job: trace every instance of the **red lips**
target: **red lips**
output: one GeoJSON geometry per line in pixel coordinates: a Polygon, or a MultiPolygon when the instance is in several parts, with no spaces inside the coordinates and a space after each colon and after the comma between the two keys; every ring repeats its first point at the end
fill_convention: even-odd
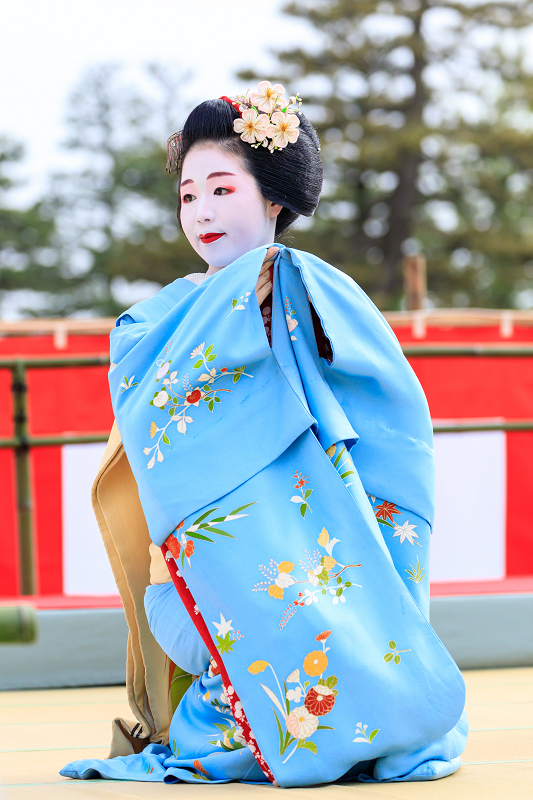
{"type": "Polygon", "coordinates": [[[210,232],[205,234],[201,234],[199,237],[202,242],[207,244],[215,241],[224,235],[226,234],[222,233],[216,233],[210,232]]]}

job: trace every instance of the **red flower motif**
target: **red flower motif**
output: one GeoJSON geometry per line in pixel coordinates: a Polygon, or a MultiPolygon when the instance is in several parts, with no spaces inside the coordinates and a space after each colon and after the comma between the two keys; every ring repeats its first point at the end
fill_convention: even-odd
{"type": "Polygon", "coordinates": [[[180,522],[176,529],[177,530],[178,530],[183,527],[185,520],[181,521],[183,522],[180,522]]]}
{"type": "Polygon", "coordinates": [[[227,368],[223,367],[224,368],[221,368],[220,372],[223,373],[227,372],[227,368]]]}
{"type": "Polygon", "coordinates": [[[393,515],[402,513],[397,509],[396,505],[388,501],[384,501],[373,509],[376,517],[384,520],[385,521],[389,520],[394,523],[393,515]]]}
{"type": "Polygon", "coordinates": [[[201,390],[199,389],[195,389],[186,397],[186,401],[190,404],[196,403],[197,402],[201,399],[202,395],[201,390]]]}
{"type": "Polygon", "coordinates": [[[216,661],[212,658],[210,660],[210,669],[212,673],[213,676],[216,676],[220,674],[220,670],[216,661]]]}
{"type": "Polygon", "coordinates": [[[331,634],[331,630],[327,630],[317,635],[315,638],[316,641],[323,641],[327,639],[331,634]]]}
{"type": "Polygon", "coordinates": [[[194,544],[192,540],[188,540],[185,547],[185,554],[187,558],[190,558],[194,551],[194,544]]]}
{"type": "Polygon", "coordinates": [[[318,685],[309,689],[309,690],[305,698],[305,706],[308,712],[316,716],[322,716],[328,713],[333,709],[335,702],[335,696],[330,688],[324,685],[318,685]]]}
{"type": "Polygon", "coordinates": [[[294,488],[298,488],[299,489],[303,488],[309,481],[307,476],[304,477],[303,474],[296,471],[292,478],[297,478],[297,482],[294,486],[294,488]]]}
{"type": "Polygon", "coordinates": [[[181,550],[181,546],[177,538],[172,534],[166,539],[165,543],[169,551],[170,551],[174,558],[178,558],[181,550]]]}

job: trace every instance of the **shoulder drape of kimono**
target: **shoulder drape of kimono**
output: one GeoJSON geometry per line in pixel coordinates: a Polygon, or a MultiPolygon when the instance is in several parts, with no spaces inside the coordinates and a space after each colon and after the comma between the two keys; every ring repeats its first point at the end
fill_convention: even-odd
{"type": "Polygon", "coordinates": [[[346,276],[312,255],[278,245],[273,284],[272,347],[268,341],[254,290],[266,246],[247,254],[197,287],[180,279],[120,317],[112,334],[110,384],[115,416],[152,540],[164,550],[177,587],[222,676],[232,712],[266,776],[284,787],[334,781],[360,762],[382,760],[384,778],[391,765],[441,739],[456,726],[464,707],[464,685],[459,671],[428,623],[428,597],[395,568],[387,535],[414,540],[408,520],[399,533],[384,513],[381,527],[368,496],[385,498],[389,508],[399,506],[432,525],[434,476],[431,424],[425,397],[390,328],[365,294],[346,276]],[[344,441],[354,460],[350,491],[326,452],[344,441]],[[330,364],[318,356],[309,303],[313,303],[334,355],[330,364]]]}

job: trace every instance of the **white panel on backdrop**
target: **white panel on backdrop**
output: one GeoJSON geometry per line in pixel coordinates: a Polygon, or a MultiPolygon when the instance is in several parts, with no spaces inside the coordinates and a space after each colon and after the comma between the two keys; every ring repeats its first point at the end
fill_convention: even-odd
{"type": "Polygon", "coordinates": [[[105,450],[104,443],[66,445],[62,447],[62,497],[63,519],[63,592],[68,595],[102,595],[117,594],[116,586],[91,503],[91,488],[105,450]]]}
{"type": "Polygon", "coordinates": [[[444,433],[435,435],[436,470],[437,468],[435,526],[431,541],[430,575],[432,581],[459,581],[501,579],[505,576],[506,469],[506,437],[503,431],[444,433]]]}

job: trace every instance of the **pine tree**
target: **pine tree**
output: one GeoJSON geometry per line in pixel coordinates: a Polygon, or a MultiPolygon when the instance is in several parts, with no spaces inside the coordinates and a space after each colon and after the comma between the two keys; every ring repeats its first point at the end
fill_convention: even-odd
{"type": "Polygon", "coordinates": [[[54,176],[51,192],[46,205],[58,228],[69,276],[78,280],[72,291],[51,297],[44,313],[65,315],[83,313],[116,316],[138,298],[139,281],[151,282],[147,293],[153,293],[161,286],[198,268],[198,263],[184,237],[179,233],[176,218],[176,190],[173,182],[165,172],[166,154],[164,147],[166,137],[174,131],[179,110],[178,82],[184,78],[155,64],[149,68],[150,75],[159,87],[161,96],[157,98],[126,87],[118,67],[102,65],[89,69],[71,98],[67,123],[70,135],[65,145],[75,153],[83,166],[78,170],[54,176]]]}
{"type": "Polygon", "coordinates": [[[9,303],[9,299],[16,292],[19,306],[23,312],[31,314],[33,309],[39,309],[43,293],[55,292],[60,293],[72,287],[72,282],[62,276],[59,264],[61,256],[57,243],[57,233],[54,221],[49,215],[41,202],[37,202],[27,209],[22,210],[14,207],[10,200],[10,194],[17,185],[7,174],[12,165],[23,160],[24,152],[22,145],[4,137],[0,142],[0,315],[9,303]],[[24,310],[24,303],[31,307],[24,310]]]}
{"type": "MultiPolygon", "coordinates": [[[[442,2],[438,0],[399,0],[393,3],[374,0],[305,0],[287,5],[285,13],[309,22],[320,41],[313,53],[300,47],[277,53],[280,63],[278,79],[305,98],[303,108],[317,128],[321,139],[326,178],[323,197],[312,226],[291,234],[296,245],[313,251],[351,274],[382,308],[400,307],[402,295],[401,258],[421,250],[427,254],[430,297],[436,304],[503,306],[533,304],[533,154],[531,144],[533,125],[533,79],[525,63],[522,31],[533,23],[533,3],[523,0],[504,2],[442,2]]],[[[253,72],[243,72],[242,79],[258,79],[253,72]]]]}

